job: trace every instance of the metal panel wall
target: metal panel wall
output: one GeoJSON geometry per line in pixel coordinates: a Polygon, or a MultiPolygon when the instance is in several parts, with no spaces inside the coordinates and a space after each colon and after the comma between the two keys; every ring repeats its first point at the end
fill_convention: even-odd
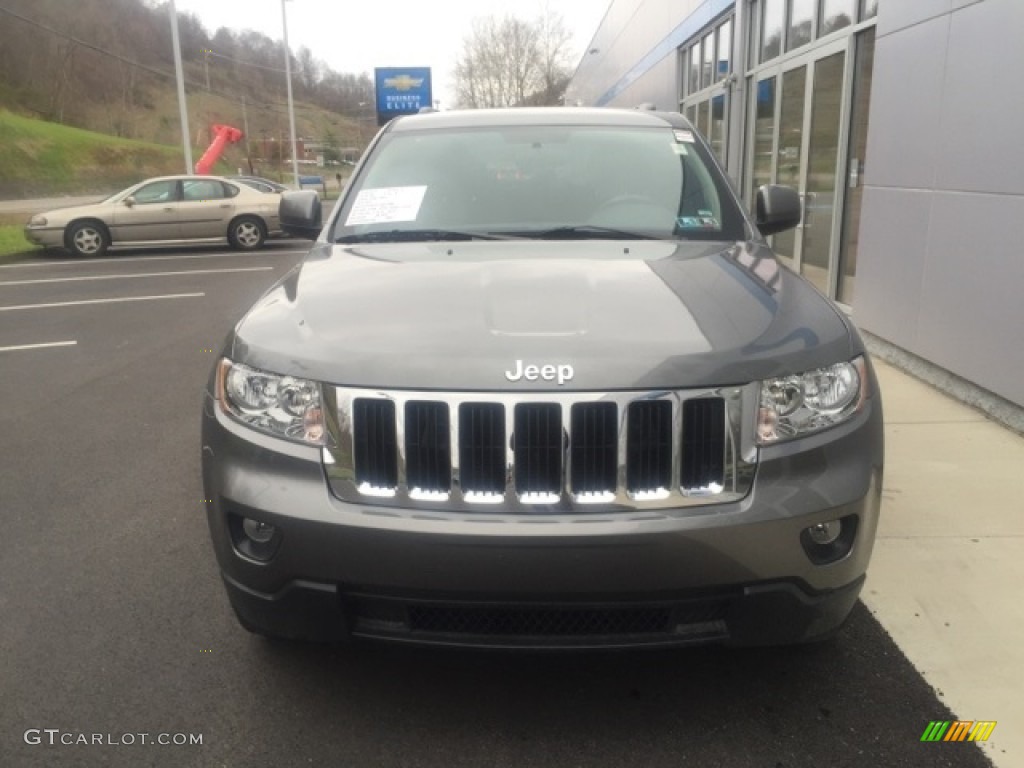
{"type": "Polygon", "coordinates": [[[733,5],[733,0],[614,0],[590,45],[594,53],[584,53],[567,92],[566,104],[634,107],[645,101],[653,102],[661,109],[676,109],[678,102],[675,71],[678,45],[723,10],[733,5]]]}
{"type": "Polygon", "coordinates": [[[892,0],[880,4],[856,292],[853,301],[855,319],[861,327],[1024,407],[1024,301],[1020,298],[1024,277],[1019,231],[1024,212],[1024,144],[1018,135],[1024,122],[1024,103],[1019,96],[1019,74],[1024,71],[1024,49],[1018,41],[1024,25],[1024,3],[1019,0],[892,0]]]}

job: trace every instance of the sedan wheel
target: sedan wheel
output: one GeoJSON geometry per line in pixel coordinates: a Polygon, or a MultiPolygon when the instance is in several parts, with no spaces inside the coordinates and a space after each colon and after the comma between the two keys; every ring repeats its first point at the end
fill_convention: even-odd
{"type": "Polygon", "coordinates": [[[103,255],[109,245],[108,236],[103,228],[93,223],[86,222],[75,225],[68,233],[67,242],[69,248],[75,255],[83,257],[103,255]]]}
{"type": "Polygon", "coordinates": [[[255,218],[245,217],[233,222],[229,234],[229,239],[232,246],[238,249],[247,250],[259,249],[264,243],[266,236],[262,222],[255,218]]]}

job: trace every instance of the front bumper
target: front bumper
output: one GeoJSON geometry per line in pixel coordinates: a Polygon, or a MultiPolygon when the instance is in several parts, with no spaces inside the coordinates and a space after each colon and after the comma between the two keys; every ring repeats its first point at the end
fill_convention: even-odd
{"type": "Polygon", "coordinates": [[[336,640],[354,636],[429,644],[512,647],[613,647],[718,641],[739,644],[796,642],[823,636],[842,624],[856,600],[869,561],[878,517],[882,464],[882,414],[877,394],[851,422],[800,440],[761,450],[754,486],[745,499],[732,503],[646,513],[496,517],[484,514],[444,515],[342,502],[330,493],[318,450],[258,435],[224,416],[207,393],[203,418],[203,474],[208,520],[216,555],[235,611],[245,626],[274,635],[336,640]],[[799,539],[807,526],[839,518],[856,521],[849,554],[824,566],[812,563],[799,539]],[[259,520],[277,527],[281,541],[270,562],[257,562],[239,551],[231,517],[259,520]]]}
{"type": "Polygon", "coordinates": [[[25,239],[32,243],[43,247],[50,248],[62,247],[64,244],[64,228],[42,227],[37,227],[26,225],[23,230],[25,239]]]}

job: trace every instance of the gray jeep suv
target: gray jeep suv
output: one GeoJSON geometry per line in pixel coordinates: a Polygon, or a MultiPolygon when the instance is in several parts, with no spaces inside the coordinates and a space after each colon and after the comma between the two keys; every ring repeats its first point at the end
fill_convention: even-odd
{"type": "Polygon", "coordinates": [[[332,640],[356,638],[457,646],[572,648],[685,645],[690,643],[771,644],[822,639],[841,626],[858,597],[870,556],[878,517],[883,459],[882,407],[872,365],[851,320],[774,257],[764,238],[799,222],[800,204],[793,190],[769,186],[758,190],[755,219],[746,214],[704,141],[681,115],[598,109],[517,109],[450,112],[403,117],[381,129],[325,224],[313,192],[287,193],[280,207],[285,229],[319,239],[304,260],[256,303],[227,338],[202,404],[202,464],[209,529],[231,605],[245,628],[265,635],[332,640]]]}

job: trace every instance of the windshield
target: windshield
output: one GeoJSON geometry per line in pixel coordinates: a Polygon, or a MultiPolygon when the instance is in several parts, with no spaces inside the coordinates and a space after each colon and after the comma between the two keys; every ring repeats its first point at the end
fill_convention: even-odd
{"type": "Polygon", "coordinates": [[[744,220],[722,176],[691,132],[668,127],[552,126],[491,126],[479,128],[393,132],[383,136],[353,186],[336,221],[332,237],[336,242],[371,242],[518,237],[570,239],[672,239],[745,240],[744,220]]]}

